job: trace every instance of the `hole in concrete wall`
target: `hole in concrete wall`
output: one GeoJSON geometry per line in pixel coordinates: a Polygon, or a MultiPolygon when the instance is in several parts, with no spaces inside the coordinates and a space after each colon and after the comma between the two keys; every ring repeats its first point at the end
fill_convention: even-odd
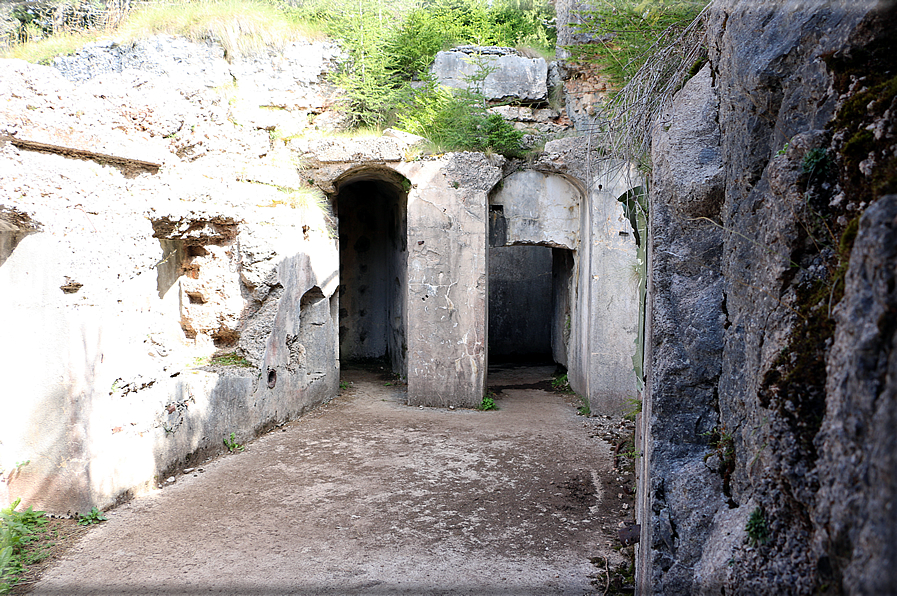
{"type": "Polygon", "coordinates": [[[267,388],[275,388],[277,380],[277,374],[275,369],[269,369],[267,375],[267,388]]]}
{"type": "Polygon", "coordinates": [[[156,264],[157,278],[157,290],[160,298],[164,298],[165,295],[183,273],[183,265],[186,259],[186,246],[184,241],[178,240],[160,239],[162,254],[160,261],[156,264]]]}
{"type": "Polygon", "coordinates": [[[340,265],[340,307],[339,336],[340,358],[343,363],[377,359],[387,360],[393,372],[404,375],[406,371],[405,305],[407,294],[407,196],[404,188],[410,187],[406,179],[393,172],[379,171],[360,171],[338,183],[335,208],[339,223],[340,265]]]}
{"type": "Polygon", "coordinates": [[[190,304],[204,304],[206,301],[202,295],[202,294],[194,292],[187,292],[188,299],[190,304]]]}
{"type": "Polygon", "coordinates": [[[333,353],[331,348],[334,332],[334,320],[332,316],[333,305],[323,293],[319,287],[315,286],[306,292],[300,300],[300,319],[299,330],[296,340],[296,351],[291,347],[290,361],[305,373],[301,381],[303,389],[323,377],[333,366],[333,353]]]}

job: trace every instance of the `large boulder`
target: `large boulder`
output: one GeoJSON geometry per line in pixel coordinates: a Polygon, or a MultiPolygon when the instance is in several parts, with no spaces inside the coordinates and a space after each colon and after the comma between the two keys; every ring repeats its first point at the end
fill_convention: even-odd
{"type": "Polygon", "coordinates": [[[463,89],[470,88],[478,91],[489,100],[516,100],[530,102],[546,101],[548,93],[548,63],[542,58],[526,58],[513,49],[490,46],[462,46],[449,51],[439,52],[430,71],[440,83],[452,88],[463,89]],[[481,82],[474,79],[485,71],[487,74],[481,82]]]}

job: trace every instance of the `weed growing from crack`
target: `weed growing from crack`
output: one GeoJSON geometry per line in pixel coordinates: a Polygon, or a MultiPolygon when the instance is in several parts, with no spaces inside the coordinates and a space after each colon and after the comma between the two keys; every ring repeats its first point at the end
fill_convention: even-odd
{"type": "Polygon", "coordinates": [[[761,507],[757,507],[751,514],[745,528],[748,535],[749,543],[755,547],[764,544],[768,541],[770,532],[764,511],[761,507]]]}
{"type": "Polygon", "coordinates": [[[25,551],[25,547],[42,525],[47,523],[44,511],[34,511],[30,506],[24,511],[18,512],[14,509],[22,502],[20,498],[14,501],[9,507],[0,510],[0,594],[7,593],[17,583],[19,576],[23,570],[23,565],[28,563],[25,551]]]}
{"type": "Polygon", "coordinates": [[[706,454],[704,458],[705,463],[712,456],[717,456],[718,460],[717,472],[722,476],[724,483],[724,494],[730,496],[730,482],[731,476],[735,469],[735,448],[734,433],[727,429],[726,425],[721,425],[702,435],[709,437],[708,445],[711,447],[712,451],[706,454]]]}
{"type": "Polygon", "coordinates": [[[498,409],[493,396],[495,394],[487,394],[483,399],[481,403],[476,409],[483,411],[496,410],[498,409]]]}
{"type": "Polygon", "coordinates": [[[626,400],[630,407],[630,409],[623,414],[623,418],[627,420],[635,420],[638,414],[642,412],[642,400],[635,398],[630,397],[626,400]]]}
{"type": "Polygon", "coordinates": [[[245,446],[236,442],[235,433],[231,431],[230,438],[224,438],[223,443],[230,453],[241,452],[245,449],[245,446]]]}

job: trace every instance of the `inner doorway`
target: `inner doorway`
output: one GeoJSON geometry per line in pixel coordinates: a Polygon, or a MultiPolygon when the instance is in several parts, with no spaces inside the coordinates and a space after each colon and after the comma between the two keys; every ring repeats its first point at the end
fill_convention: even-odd
{"type": "Polygon", "coordinates": [[[382,361],[394,374],[406,376],[406,358],[407,234],[407,180],[392,171],[367,171],[351,175],[339,183],[334,206],[338,220],[340,266],[339,311],[339,341],[341,366],[382,361]]]}
{"type": "Polygon", "coordinates": [[[571,286],[573,275],[573,251],[536,245],[490,246],[489,261],[488,336],[489,364],[551,365],[555,364],[566,368],[571,322],[571,286]]]}

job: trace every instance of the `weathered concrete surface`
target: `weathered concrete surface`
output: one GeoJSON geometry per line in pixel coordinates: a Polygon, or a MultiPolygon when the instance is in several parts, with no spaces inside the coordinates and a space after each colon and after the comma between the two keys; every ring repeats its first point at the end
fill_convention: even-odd
{"type": "Polygon", "coordinates": [[[454,153],[439,161],[406,162],[396,169],[413,182],[408,197],[408,320],[415,322],[408,335],[408,404],[435,406],[477,406],[485,393],[486,369],[486,338],[487,278],[486,274],[487,196],[500,179],[503,158],[474,153],[454,153]]]}
{"type": "Polygon", "coordinates": [[[466,46],[438,53],[430,70],[441,84],[458,89],[474,88],[488,100],[513,99],[523,101],[543,101],[547,99],[548,64],[543,58],[528,58],[521,56],[512,48],[500,48],[466,46]],[[480,74],[481,69],[494,69],[481,81],[474,82],[470,79],[480,74]]]}
{"type": "Polygon", "coordinates": [[[534,170],[522,170],[504,178],[501,185],[490,198],[490,209],[501,207],[505,230],[505,244],[532,244],[574,250],[578,249],[580,232],[580,204],[582,200],[582,190],[562,176],[547,174],[534,170]]]}
{"type": "Polygon", "coordinates": [[[331,404],[248,445],[246,451],[202,465],[161,490],[117,508],[35,587],[32,593],[78,595],[120,593],[163,594],[220,593],[548,595],[592,593],[593,557],[613,569],[625,559],[611,547],[619,523],[631,518],[627,497],[621,500],[624,473],[613,471],[612,445],[593,437],[607,423],[575,416],[575,407],[556,394],[513,386],[549,381],[553,369],[494,371],[494,379],[503,386],[495,412],[407,407],[400,388],[384,386],[382,377],[353,372],[353,387],[331,404]]]}
{"type": "Polygon", "coordinates": [[[559,174],[587,189],[580,201],[578,230],[579,244],[574,257],[573,277],[575,281],[566,364],[572,388],[588,397],[593,413],[622,412],[629,407],[627,400],[636,396],[638,390],[632,357],[635,352],[638,333],[638,256],[634,233],[619,198],[642,184],[633,167],[603,158],[591,145],[587,137],[571,137],[546,143],[545,152],[533,166],[541,172],[559,174]]]}
{"type": "Polygon", "coordinates": [[[223,448],[222,439],[233,432],[240,441],[334,396],[338,382],[333,301],[338,272],[337,253],[325,211],[285,206],[292,198],[272,184],[251,182],[257,169],[276,170],[275,180],[289,180],[296,166],[277,162],[282,156],[265,129],[237,126],[230,120],[225,90],[194,88],[195,81],[137,73],[108,74],[83,86],[73,85],[52,68],[0,60],[1,129],[0,196],[3,237],[0,265],[0,314],[6,334],[21,340],[2,342],[5,415],[0,423],[3,496],[23,497],[29,505],[56,513],[83,512],[152,486],[169,468],[223,448]],[[240,351],[251,367],[207,366],[210,355],[217,351],[240,351]]]}

